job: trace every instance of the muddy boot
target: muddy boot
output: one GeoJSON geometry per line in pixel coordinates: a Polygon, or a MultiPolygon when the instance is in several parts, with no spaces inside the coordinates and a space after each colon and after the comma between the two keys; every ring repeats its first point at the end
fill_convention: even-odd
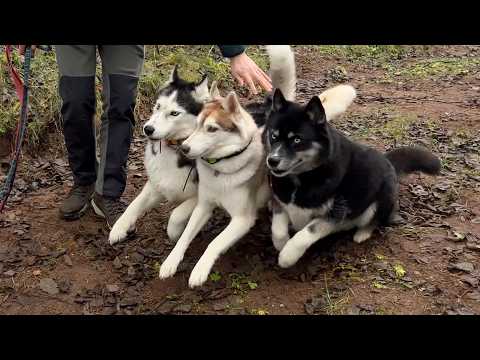
{"type": "Polygon", "coordinates": [[[61,218],[68,220],[75,220],[81,217],[85,212],[88,208],[90,200],[94,191],[94,184],[85,186],[74,185],[69,194],[62,204],[59,210],[61,218]]]}
{"type": "Polygon", "coordinates": [[[104,218],[105,218],[107,226],[111,230],[113,226],[118,219],[123,213],[127,207],[125,203],[122,202],[118,199],[102,196],[95,192],[91,201],[92,206],[96,214],[104,218]]]}

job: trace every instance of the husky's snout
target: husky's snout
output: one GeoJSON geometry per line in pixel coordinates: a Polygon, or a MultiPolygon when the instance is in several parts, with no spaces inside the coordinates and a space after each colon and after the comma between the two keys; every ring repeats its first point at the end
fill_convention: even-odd
{"type": "Polygon", "coordinates": [[[153,126],[147,125],[145,126],[144,126],[143,130],[145,135],[149,137],[155,132],[155,128],[153,126]]]}
{"type": "Polygon", "coordinates": [[[281,157],[277,155],[270,155],[267,159],[267,164],[270,169],[276,169],[280,163],[281,161],[281,157]]]}

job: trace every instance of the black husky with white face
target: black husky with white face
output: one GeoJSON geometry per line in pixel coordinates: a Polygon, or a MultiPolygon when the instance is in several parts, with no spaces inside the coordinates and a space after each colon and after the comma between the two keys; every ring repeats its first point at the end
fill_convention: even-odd
{"type": "Polygon", "coordinates": [[[279,261],[280,266],[285,267],[293,265],[311,244],[335,232],[357,228],[353,241],[361,242],[369,238],[376,225],[387,225],[395,214],[398,191],[398,175],[419,171],[430,174],[437,174],[440,169],[439,159],[423,148],[400,148],[383,154],[374,149],[351,141],[331,126],[326,120],[325,110],[319,98],[314,96],[305,107],[286,100],[278,89],[273,96],[272,110],[267,121],[264,134],[267,153],[267,165],[272,175],[271,181],[275,202],[272,226],[272,235],[275,247],[280,250],[279,261]],[[288,223],[291,223],[297,232],[295,236],[290,239],[288,232],[288,223]]]}
{"type": "Polygon", "coordinates": [[[266,133],[266,142],[268,155],[266,164],[274,176],[281,177],[291,174],[299,174],[314,169],[327,159],[329,151],[329,140],[325,126],[326,119],[321,102],[318,97],[313,98],[305,108],[298,104],[286,101],[281,92],[277,91],[274,96],[271,112],[266,133]]]}

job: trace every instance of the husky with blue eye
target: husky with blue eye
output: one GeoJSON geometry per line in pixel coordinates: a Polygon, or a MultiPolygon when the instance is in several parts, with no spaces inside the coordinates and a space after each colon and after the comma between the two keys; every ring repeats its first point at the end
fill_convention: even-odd
{"type": "Polygon", "coordinates": [[[272,238],[275,247],[280,252],[278,262],[281,267],[286,268],[294,265],[312,244],[335,232],[356,229],[353,239],[358,244],[368,239],[376,227],[387,225],[395,218],[398,204],[398,176],[418,171],[432,175],[438,174],[441,166],[438,158],[424,148],[399,148],[383,154],[372,148],[351,141],[327,122],[335,116],[346,110],[355,97],[355,90],[346,84],[339,88],[334,88],[326,99],[315,97],[305,106],[286,100],[279,89],[273,96],[272,110],[266,125],[266,139],[267,163],[271,176],[271,184],[274,198],[273,205],[272,238]],[[297,233],[290,239],[289,230],[290,223],[297,233]]]}
{"type": "Polygon", "coordinates": [[[179,203],[170,216],[167,229],[168,237],[174,241],[179,238],[197,202],[197,190],[198,184],[195,166],[194,162],[187,159],[178,149],[180,143],[192,134],[196,126],[196,119],[204,104],[218,93],[217,84],[213,83],[209,91],[206,75],[198,83],[185,81],[179,77],[176,66],[167,83],[161,88],[150,119],[143,125],[143,131],[148,140],[146,145],[144,162],[148,180],[140,194],[134,200],[114,225],[109,235],[109,243],[113,245],[125,239],[135,231],[135,225],[139,217],[166,200],[173,203],[179,203]]]}

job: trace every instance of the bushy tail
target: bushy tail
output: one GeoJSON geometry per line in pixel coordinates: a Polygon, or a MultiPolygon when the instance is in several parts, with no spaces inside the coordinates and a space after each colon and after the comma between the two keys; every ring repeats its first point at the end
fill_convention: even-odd
{"type": "Polygon", "coordinates": [[[319,97],[325,110],[327,121],[332,120],[344,113],[347,109],[353,102],[356,97],[356,90],[350,85],[339,85],[329,89],[320,94],[319,97]]]}
{"type": "Polygon", "coordinates": [[[399,176],[406,175],[418,171],[431,175],[435,175],[439,174],[441,167],[440,159],[426,149],[419,147],[403,147],[387,152],[385,155],[390,162],[391,162],[399,176]]]}
{"type": "Polygon", "coordinates": [[[296,93],[296,70],[294,53],[289,45],[268,45],[265,47],[270,58],[270,74],[273,87],[279,89],[287,100],[291,101],[295,101],[296,93]]]}

